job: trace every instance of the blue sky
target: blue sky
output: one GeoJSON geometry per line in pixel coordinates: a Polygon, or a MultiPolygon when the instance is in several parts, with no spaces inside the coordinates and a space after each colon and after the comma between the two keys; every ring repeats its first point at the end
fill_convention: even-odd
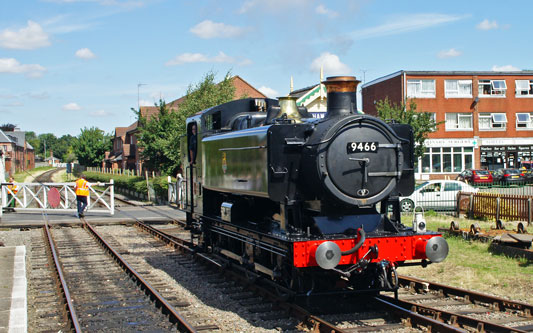
{"type": "Polygon", "coordinates": [[[197,83],[208,71],[213,70],[221,80],[227,71],[241,77],[271,97],[283,96],[289,93],[291,75],[296,89],[319,83],[320,66],[324,66],[324,75],[355,75],[358,79],[367,81],[401,70],[511,70],[532,69],[532,1],[396,1],[232,0],[226,1],[148,0],[5,0],[0,3],[0,123],[15,123],[23,130],[46,133],[79,135],[81,128],[94,126],[111,133],[116,126],[128,126],[136,119],[130,108],[137,108],[138,98],[141,105],[152,105],[161,97],[169,102],[184,95],[189,84],[197,83]]]}

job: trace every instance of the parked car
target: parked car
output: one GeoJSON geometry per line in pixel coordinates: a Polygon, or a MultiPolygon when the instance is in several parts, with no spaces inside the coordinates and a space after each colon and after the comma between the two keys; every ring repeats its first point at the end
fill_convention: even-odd
{"type": "Polygon", "coordinates": [[[416,206],[420,206],[425,210],[447,211],[456,209],[457,201],[457,195],[459,191],[476,193],[479,189],[460,181],[454,180],[431,180],[418,185],[410,196],[406,197],[400,197],[400,207],[403,212],[408,212],[413,211],[416,206]]]}
{"type": "Polygon", "coordinates": [[[527,169],[525,170],[521,170],[525,177],[525,182],[529,184],[532,184],[533,182],[533,170],[531,169],[527,169]]]}
{"type": "Polygon", "coordinates": [[[493,182],[493,177],[491,173],[487,170],[466,169],[457,176],[456,180],[462,181],[474,185],[491,185],[493,182]]]}
{"type": "Polygon", "coordinates": [[[493,174],[493,183],[506,184],[523,184],[526,182],[526,178],[523,172],[517,169],[509,168],[503,168],[496,170],[493,174]]]}

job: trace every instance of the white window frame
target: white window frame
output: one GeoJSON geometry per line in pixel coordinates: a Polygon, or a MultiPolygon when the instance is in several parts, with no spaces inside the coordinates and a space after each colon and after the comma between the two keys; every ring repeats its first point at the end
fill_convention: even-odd
{"type": "Polygon", "coordinates": [[[478,117],[478,123],[480,132],[481,131],[504,131],[506,130],[507,118],[505,113],[480,113],[478,117]],[[484,119],[489,119],[490,123],[489,128],[482,127],[481,124],[481,120],[484,119]]]}
{"type": "Polygon", "coordinates": [[[407,98],[436,98],[436,83],[434,79],[407,79],[407,98]],[[432,90],[424,90],[424,82],[432,82],[432,90]],[[417,87],[414,92],[409,88],[416,85],[417,87]]]}
{"type": "Polygon", "coordinates": [[[452,112],[454,113],[446,113],[445,116],[445,130],[448,131],[472,131],[473,129],[473,117],[472,113],[456,113],[452,112]],[[459,127],[461,123],[461,118],[469,118],[470,122],[470,127],[466,128],[459,127]],[[449,126],[449,116],[454,118],[454,126],[449,126]]]}
{"type": "Polygon", "coordinates": [[[519,130],[533,130],[533,113],[526,113],[520,112],[522,113],[516,113],[516,129],[519,130]],[[519,115],[523,115],[527,118],[523,120],[519,120],[519,115]]]}
{"type": "Polygon", "coordinates": [[[472,98],[472,80],[445,80],[445,98],[472,98]],[[461,86],[469,86],[470,88],[470,93],[462,93],[461,90],[461,86]],[[454,89],[449,89],[447,84],[452,82],[455,82],[458,88],[454,89]]]}
{"type": "Polygon", "coordinates": [[[533,96],[533,80],[515,80],[515,97],[522,98],[532,98],[533,96]]]}
{"type": "Polygon", "coordinates": [[[506,82],[505,80],[497,80],[482,79],[478,80],[478,96],[481,97],[489,97],[502,98],[506,97],[506,93],[507,89],[506,82]],[[483,91],[483,86],[488,86],[486,85],[490,86],[490,91],[488,94],[484,94],[483,91]]]}

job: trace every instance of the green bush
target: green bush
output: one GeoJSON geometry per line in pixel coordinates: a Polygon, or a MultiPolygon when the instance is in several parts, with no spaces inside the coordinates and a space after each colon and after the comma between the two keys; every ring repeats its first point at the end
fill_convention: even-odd
{"type": "MultiPolygon", "coordinates": [[[[146,179],[142,177],[138,177],[113,174],[107,174],[96,172],[83,172],[89,182],[104,182],[108,183],[112,178],[114,180],[115,186],[122,188],[131,190],[140,193],[147,193],[147,186],[146,179]]],[[[161,176],[149,180],[150,185],[154,190],[158,198],[166,199],[168,191],[167,176],[161,176]]]]}

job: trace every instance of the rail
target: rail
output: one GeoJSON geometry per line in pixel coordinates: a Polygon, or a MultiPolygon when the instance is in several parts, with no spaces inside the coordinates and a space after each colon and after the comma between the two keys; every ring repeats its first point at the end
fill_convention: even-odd
{"type": "Polygon", "coordinates": [[[127,272],[129,276],[136,280],[140,288],[157,304],[158,308],[162,309],[163,313],[167,314],[172,322],[177,325],[179,331],[186,332],[196,332],[197,330],[190,324],[187,321],[169,302],[123,258],[93,227],[82,218],[85,227],[108,252],[123,269],[127,272]]]}
{"type": "Polygon", "coordinates": [[[58,285],[61,292],[66,312],[72,327],[75,332],[82,332],[74,306],[72,300],[62,269],[56,249],[54,241],[50,232],[48,223],[45,220],[45,225],[43,229],[45,238],[48,239],[46,243],[50,252],[51,258],[50,260],[53,261],[53,266],[56,272],[58,285]]]}
{"type": "Polygon", "coordinates": [[[532,222],[532,204],[533,196],[503,194],[495,193],[486,193],[482,192],[472,193],[459,192],[457,196],[457,215],[465,214],[470,217],[493,218],[497,221],[505,219],[510,220],[527,221],[530,226],[532,222]]]}
{"type": "MultiPolygon", "coordinates": [[[[76,212],[76,195],[74,189],[75,185],[74,181],[69,183],[0,183],[0,217],[2,216],[3,210],[12,209],[16,211],[53,211],[76,212]],[[52,206],[49,201],[51,188],[55,188],[59,194],[59,201],[56,207],[52,206]],[[14,190],[11,185],[15,185],[18,190],[14,190]]],[[[94,213],[107,213],[114,216],[114,181],[112,178],[109,183],[89,183],[89,195],[87,199],[87,211],[94,213]],[[92,186],[101,186],[105,187],[104,192],[98,193],[92,186]]]]}

